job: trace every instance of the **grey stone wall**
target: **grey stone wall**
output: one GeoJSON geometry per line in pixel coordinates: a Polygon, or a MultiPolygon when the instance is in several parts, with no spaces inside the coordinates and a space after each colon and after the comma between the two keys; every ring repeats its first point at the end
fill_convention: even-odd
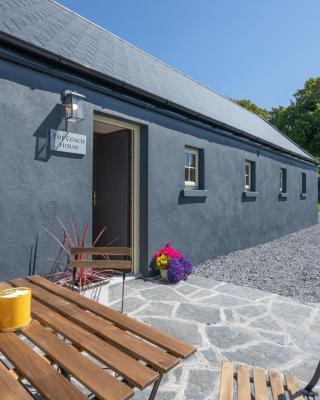
{"type": "Polygon", "coordinates": [[[52,264],[48,259],[56,256],[58,247],[43,229],[45,227],[59,234],[56,216],[65,220],[72,218],[80,225],[91,220],[92,153],[93,112],[103,112],[110,116],[123,118],[141,125],[141,175],[140,268],[145,272],[154,251],[169,241],[188,255],[195,263],[233,250],[257,244],[316,223],[317,219],[317,180],[315,168],[265,150],[237,141],[178,120],[131,104],[80,85],[1,60],[0,69],[0,222],[0,251],[1,255],[0,280],[32,273],[43,273],[49,271],[52,264]],[[87,155],[83,157],[52,154],[46,145],[49,129],[66,129],[61,102],[61,92],[66,89],[76,90],[86,96],[85,121],[68,125],[70,131],[87,135],[87,155]],[[185,144],[203,149],[204,159],[205,187],[208,191],[207,198],[186,198],[182,196],[184,181],[184,148],[185,144]],[[245,202],[242,198],[244,161],[247,157],[257,161],[257,190],[259,194],[255,201],[245,202]],[[288,168],[288,199],[283,202],[278,200],[279,166],[288,168]],[[305,200],[300,200],[300,174],[303,169],[307,174],[308,195],[305,200]]]}

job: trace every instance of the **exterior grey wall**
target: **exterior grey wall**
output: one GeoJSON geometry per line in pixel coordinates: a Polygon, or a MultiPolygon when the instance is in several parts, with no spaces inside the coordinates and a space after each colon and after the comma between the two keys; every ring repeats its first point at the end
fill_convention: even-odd
{"type": "MultiPolygon", "coordinates": [[[[44,230],[44,227],[59,235],[60,231],[56,217],[61,217],[65,222],[71,218],[80,225],[91,220],[91,195],[92,135],[88,135],[87,153],[85,157],[60,156],[52,154],[47,145],[47,137],[50,128],[66,130],[61,101],[61,82],[1,60],[0,81],[0,186],[1,190],[0,203],[0,252],[2,259],[0,269],[0,280],[25,275],[33,272],[42,273],[49,271],[52,265],[47,259],[57,257],[58,247],[44,230]]],[[[70,125],[69,130],[80,133],[92,132],[92,118],[87,118],[79,124],[70,125]]]]}
{"type": "Polygon", "coordinates": [[[276,155],[264,150],[257,151],[255,146],[240,143],[199,129],[181,125],[178,130],[153,125],[151,128],[149,154],[150,160],[149,203],[149,247],[155,249],[167,241],[173,241],[177,247],[187,254],[191,254],[193,261],[197,263],[232,251],[262,243],[313,224],[317,223],[317,178],[315,168],[276,155]],[[184,198],[180,191],[184,183],[184,145],[196,147],[204,150],[205,178],[205,187],[208,191],[208,198],[184,198]],[[242,196],[244,188],[244,165],[245,159],[256,161],[256,188],[259,196],[255,199],[244,201],[242,196]],[[288,199],[279,201],[279,173],[281,167],[287,168],[287,183],[288,199]],[[300,199],[302,170],[307,173],[307,199],[300,199]],[[181,131],[186,133],[181,136],[181,131]]]}
{"type": "Polygon", "coordinates": [[[51,264],[47,259],[56,257],[58,247],[43,229],[45,227],[59,234],[59,229],[55,219],[58,215],[65,220],[72,218],[80,225],[91,220],[92,150],[93,112],[100,112],[141,124],[141,159],[140,268],[147,273],[147,267],[154,251],[169,241],[192,258],[194,263],[237,249],[257,244],[310,225],[317,222],[317,187],[316,168],[261,149],[257,156],[257,147],[239,142],[149,110],[144,109],[79,85],[1,60],[0,69],[0,191],[0,251],[3,256],[0,271],[0,280],[32,273],[44,273],[50,270],[51,264]],[[64,89],[75,90],[87,96],[84,121],[69,125],[69,131],[87,135],[87,155],[83,157],[51,154],[47,147],[47,137],[49,129],[66,129],[60,97],[64,89]],[[205,168],[205,187],[208,191],[208,198],[184,198],[181,194],[184,182],[184,148],[185,144],[203,149],[205,168]],[[243,180],[243,164],[246,157],[257,161],[257,184],[258,198],[253,202],[242,202],[243,180]],[[279,166],[288,168],[288,200],[278,201],[279,166]],[[302,170],[307,171],[308,195],[305,200],[300,200],[300,174],[302,170]]]}

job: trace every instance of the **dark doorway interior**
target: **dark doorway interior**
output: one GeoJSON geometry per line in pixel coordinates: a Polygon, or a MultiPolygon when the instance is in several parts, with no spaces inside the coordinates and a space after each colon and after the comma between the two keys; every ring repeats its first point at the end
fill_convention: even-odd
{"type": "Polygon", "coordinates": [[[94,133],[93,162],[93,241],[104,227],[107,227],[104,233],[96,245],[99,246],[120,246],[131,247],[131,150],[131,132],[128,130],[123,130],[113,133],[102,134],[100,133],[94,133]]]}

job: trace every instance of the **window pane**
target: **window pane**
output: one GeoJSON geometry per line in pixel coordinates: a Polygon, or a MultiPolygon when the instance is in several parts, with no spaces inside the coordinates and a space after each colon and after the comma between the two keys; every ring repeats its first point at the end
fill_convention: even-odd
{"type": "Polygon", "coordinates": [[[198,176],[199,172],[198,170],[199,166],[198,161],[199,154],[199,150],[197,149],[186,146],[185,149],[185,180],[186,186],[188,186],[193,189],[197,189],[198,187],[198,176]]]}
{"type": "Polygon", "coordinates": [[[302,173],[302,193],[306,193],[306,174],[304,173],[302,173]]]}
{"type": "Polygon", "coordinates": [[[190,165],[188,163],[189,157],[189,153],[185,152],[185,166],[186,166],[190,165]]]}
{"type": "Polygon", "coordinates": [[[249,187],[250,184],[249,175],[246,175],[245,178],[245,183],[246,187],[249,187]]]}
{"type": "Polygon", "coordinates": [[[195,158],[196,160],[195,154],[189,154],[190,158],[190,167],[191,165],[194,169],[196,166],[195,158]]]}
{"type": "Polygon", "coordinates": [[[188,181],[189,179],[188,172],[188,168],[185,167],[185,181],[188,181]]]}
{"type": "Polygon", "coordinates": [[[253,190],[252,185],[252,162],[251,162],[247,160],[245,162],[245,190],[250,191],[248,190],[253,190]]]}
{"type": "Polygon", "coordinates": [[[195,180],[195,169],[192,168],[188,171],[190,171],[190,178],[189,180],[193,182],[195,182],[196,178],[195,180]]]}

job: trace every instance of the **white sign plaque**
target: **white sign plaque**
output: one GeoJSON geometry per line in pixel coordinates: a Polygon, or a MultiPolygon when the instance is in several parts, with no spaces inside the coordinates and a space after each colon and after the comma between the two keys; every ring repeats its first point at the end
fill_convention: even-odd
{"type": "Polygon", "coordinates": [[[51,129],[50,132],[50,147],[51,151],[70,153],[85,155],[86,153],[86,136],[84,135],[68,132],[51,129]]]}

